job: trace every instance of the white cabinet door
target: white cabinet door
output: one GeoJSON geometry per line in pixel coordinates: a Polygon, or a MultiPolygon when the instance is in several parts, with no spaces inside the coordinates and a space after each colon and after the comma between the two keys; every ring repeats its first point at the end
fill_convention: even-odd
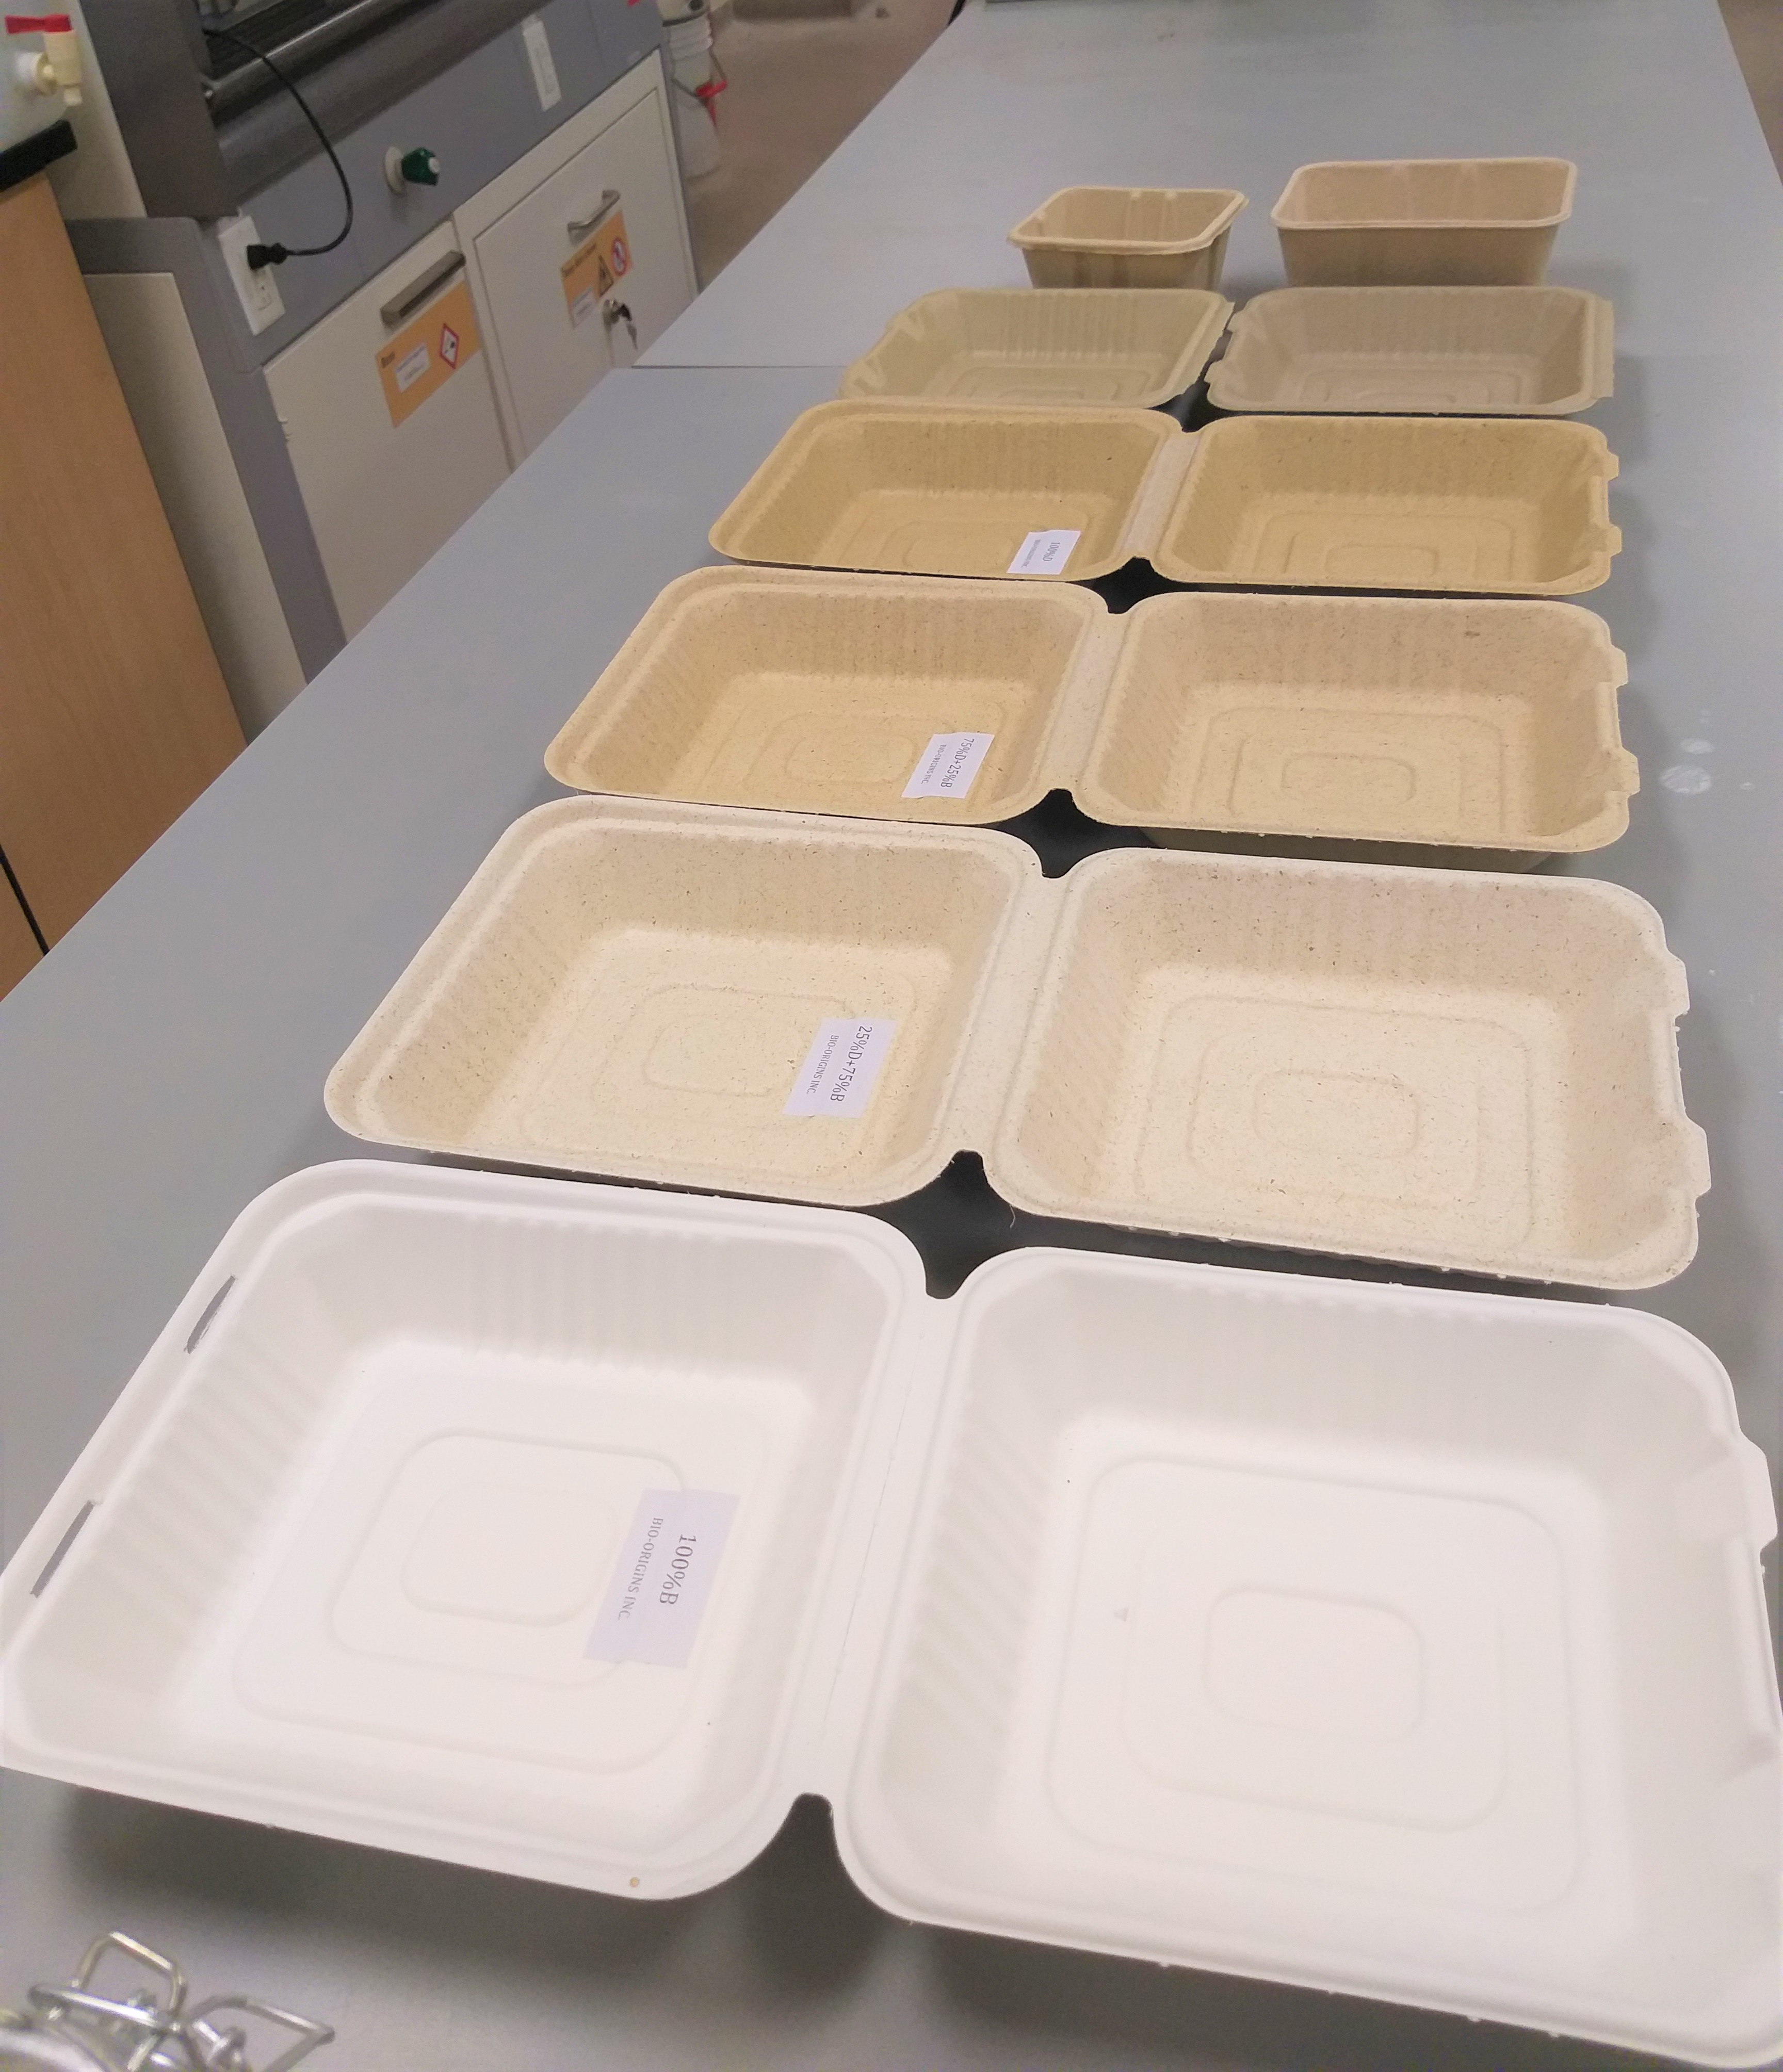
{"type": "Polygon", "coordinates": [[[358,631],[507,475],[509,464],[485,348],[455,225],[443,224],[274,359],[266,372],[336,602],[348,636],[358,631]]]}
{"type": "Polygon", "coordinates": [[[471,245],[504,409],[518,454],[532,450],[611,366],[628,364],[688,305],[695,289],[661,68],[653,61],[619,84],[460,212],[459,224],[471,245]]]}

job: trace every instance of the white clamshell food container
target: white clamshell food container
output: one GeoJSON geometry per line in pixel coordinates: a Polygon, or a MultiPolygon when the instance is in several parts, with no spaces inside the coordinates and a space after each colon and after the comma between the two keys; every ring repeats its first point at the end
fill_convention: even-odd
{"type": "Polygon", "coordinates": [[[905,1240],[872,1220],[832,1212],[392,1165],[346,1165],[296,1174],[241,1216],[0,1580],[2,1753],[15,1769],[202,1811],[640,1899],[698,1892],[745,1866],[804,1791],[827,1796],[848,1870],[875,1901],[904,1918],[1443,2008],[1720,2065],[1758,2064],[1783,2045],[1782,1738],[1757,1554],[1775,1530],[1763,1457],[1740,1433],[1727,1373],[1685,1332],[1633,1310],[1039,1250],[999,1258],[938,1302],[905,1240]]]}

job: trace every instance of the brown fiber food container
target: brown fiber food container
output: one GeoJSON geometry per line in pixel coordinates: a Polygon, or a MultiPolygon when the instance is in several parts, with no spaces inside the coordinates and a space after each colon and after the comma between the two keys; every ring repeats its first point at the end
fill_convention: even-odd
{"type": "Polygon", "coordinates": [[[1576,288],[1513,287],[1295,287],[1264,294],[1249,302],[1233,322],[1226,352],[1209,376],[1209,401],[1225,411],[1558,416],[1580,412],[1612,393],[1614,312],[1607,300],[1576,288]]]}
{"type": "Polygon", "coordinates": [[[849,1207],[900,1199],[973,1149],[1004,1199],[1041,1215],[1609,1288],[1654,1285],[1688,1263],[1707,1174],[1703,1133],[1685,1114],[1674,1027],[1688,993],[1653,909],[1624,888],[1597,881],[1130,849],[1102,853],[1049,880],[1026,845],[994,832],[583,797],[539,808],[510,828],[328,1077],[328,1113],[357,1136],[469,1158],[849,1207]]]}
{"type": "Polygon", "coordinates": [[[1532,285],[1542,282],[1559,226],[1571,212],[1577,167],[1559,158],[1322,162],[1295,171],[1272,211],[1290,282],[1296,286],[1441,285],[1532,285]]]}
{"type": "Polygon", "coordinates": [[[1565,595],[1594,588],[1605,580],[1621,536],[1608,520],[1607,485],[1617,466],[1600,432],[1575,423],[1537,419],[1257,416],[1225,419],[1200,434],[1179,496],[1150,558],[1162,575],[1184,583],[1535,595],[1565,595]]]}
{"type": "Polygon", "coordinates": [[[1624,832],[1637,769],[1620,741],[1616,700],[1626,666],[1596,615],[1557,601],[1352,598],[1210,590],[1155,596],[1118,617],[1085,587],[719,567],[669,584],[550,746],[546,765],[560,783],[593,793],[888,820],[986,824],[1012,820],[1062,788],[1095,819],[1187,847],[1243,846],[1358,859],[1505,869],[1602,847],[1624,832]]]}
{"type": "Polygon", "coordinates": [[[874,348],[846,370],[838,393],[844,398],[904,397],[1003,405],[1157,406],[1183,394],[1200,377],[1232,314],[1232,303],[1209,290],[950,290],[925,295],[898,314],[874,348]]]}
{"type": "Polygon", "coordinates": [[[1010,242],[1023,252],[1032,286],[1044,288],[1216,289],[1219,286],[1231,225],[1247,201],[1238,191],[1076,187],[1059,191],[1010,232],[1010,242]]]}
{"type": "Polygon", "coordinates": [[[900,401],[835,401],[803,413],[710,530],[712,547],[735,561],[894,573],[1089,581],[1144,555],[1166,578],[1190,584],[1559,596],[1592,589],[1605,580],[1620,539],[1608,520],[1608,487],[1617,465],[1600,433],[1578,424],[1539,419],[1257,415],[1226,419],[1188,435],[1160,412],[1085,407],[1072,411],[900,401]]]}
{"type": "Polygon", "coordinates": [[[1048,412],[1007,406],[846,400],[803,412],[712,528],[711,545],[733,559],[793,565],[1002,578],[1032,535],[1069,532],[1069,549],[1036,572],[1036,579],[1107,574],[1143,549],[1135,526],[1147,485],[1167,496],[1188,442],[1172,419],[1156,411],[1088,407],[1048,412]]]}

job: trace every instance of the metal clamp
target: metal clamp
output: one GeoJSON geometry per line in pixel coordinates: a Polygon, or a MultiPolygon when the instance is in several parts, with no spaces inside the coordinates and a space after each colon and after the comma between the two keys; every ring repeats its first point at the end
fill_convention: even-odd
{"type": "Polygon", "coordinates": [[[455,250],[444,255],[380,309],[380,318],[385,328],[395,328],[431,296],[440,287],[467,265],[463,252],[455,250]]]}
{"type": "Polygon", "coordinates": [[[603,191],[592,213],[583,218],[571,220],[566,224],[566,232],[571,241],[579,244],[592,233],[621,204],[620,191],[614,187],[603,191]]]}
{"type": "Polygon", "coordinates": [[[176,1963],[133,1938],[115,1930],[92,1943],[67,1986],[33,1986],[27,1996],[33,2014],[17,2015],[0,2008],[0,2072],[255,2072],[246,2028],[222,2017],[241,2014],[289,2033],[296,2039],[257,2072],[289,2072],[312,2051],[333,2039],[332,2028],[246,1996],[216,1996],[187,2009],[187,1982],[176,1963]],[[92,1991],[94,1974],[109,1952],[123,1955],[155,1980],[124,1996],[92,1991]]]}

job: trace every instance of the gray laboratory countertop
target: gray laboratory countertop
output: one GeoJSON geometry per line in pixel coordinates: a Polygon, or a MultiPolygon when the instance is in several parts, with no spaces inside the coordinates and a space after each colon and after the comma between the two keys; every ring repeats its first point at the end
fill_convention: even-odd
{"type": "MultiPolygon", "coordinates": [[[[930,287],[1020,278],[1003,232],[1039,198],[1073,179],[1235,183],[1250,193],[1227,282],[1242,296],[1279,282],[1267,207],[1295,163],[1324,156],[1555,150],[1581,163],[1579,198],[1550,273],[1612,296],[1620,327],[1616,396],[1592,413],[1623,462],[1612,505],[1627,543],[1611,582],[1590,598],[1631,659],[1624,730],[1644,770],[1630,834],[1587,865],[1651,898],[1690,969],[1694,1005],[1682,1028],[1686,1092],[1715,1161],[1699,1260],[1673,1285],[1633,1298],[1702,1336],[1734,1372],[1745,1429],[1777,1458],[1783,1342],[1783,1001],[1774,610],[1783,516],[1783,202],[1711,0],[1016,0],[970,11],[635,371],[611,377],[0,1007],[1,1552],[14,1546],[234,1214],[257,1190],[305,1163],[359,1151],[325,1119],[325,1071],[509,820],[550,795],[541,748],[665,582],[706,559],[706,528],[799,409],[822,399],[895,308],[930,287]]],[[[712,1894],[648,1907],[86,1794],[8,1774],[0,1778],[0,1999],[64,1969],[91,1933],[118,1924],[175,1950],[204,1990],[249,1989],[332,2019],[331,2069],[649,2067],[1084,2068],[1579,2072],[1642,2060],[1404,2009],[911,1927],[876,1913],[841,1872],[821,1805],[803,1804],[763,1860],[712,1894]]]]}

